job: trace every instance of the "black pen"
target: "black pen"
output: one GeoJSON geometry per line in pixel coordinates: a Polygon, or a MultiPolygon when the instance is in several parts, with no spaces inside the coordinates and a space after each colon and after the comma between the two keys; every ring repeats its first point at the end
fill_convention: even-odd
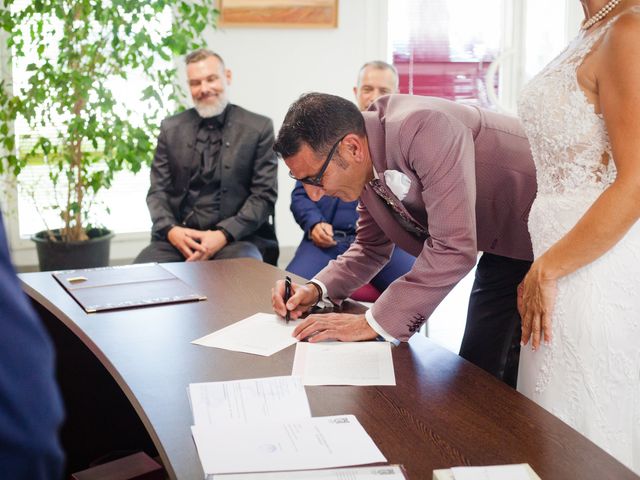
{"type": "Polygon", "coordinates": [[[284,300],[286,312],[285,317],[285,321],[287,325],[290,320],[290,312],[286,306],[286,304],[290,298],[291,294],[291,279],[288,275],[285,278],[285,285],[284,300]]]}

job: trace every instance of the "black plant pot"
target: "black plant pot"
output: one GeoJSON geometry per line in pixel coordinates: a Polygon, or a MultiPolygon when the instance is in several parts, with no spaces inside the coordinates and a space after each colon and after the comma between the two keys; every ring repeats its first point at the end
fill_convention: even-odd
{"type": "MultiPolygon", "coordinates": [[[[36,243],[40,271],[101,267],[108,266],[110,253],[110,242],[114,235],[112,231],[102,228],[94,228],[87,231],[90,240],[72,242],[50,241],[45,230],[37,233],[30,238],[36,243]]],[[[53,230],[54,235],[59,239],[59,230],[53,230]]]]}

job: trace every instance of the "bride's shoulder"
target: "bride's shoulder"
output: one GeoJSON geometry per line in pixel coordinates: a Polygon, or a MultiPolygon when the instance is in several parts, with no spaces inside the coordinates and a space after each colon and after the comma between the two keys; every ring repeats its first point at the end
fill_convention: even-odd
{"type": "Polygon", "coordinates": [[[623,40],[626,36],[631,36],[631,38],[636,38],[640,33],[640,1],[630,6],[617,15],[615,19],[612,23],[611,27],[607,33],[607,36],[611,37],[615,37],[619,40],[623,40]]]}
{"type": "Polygon", "coordinates": [[[603,53],[612,55],[616,57],[631,55],[636,58],[629,58],[629,60],[636,60],[640,53],[640,1],[632,6],[629,7],[617,16],[604,36],[602,47],[603,53]]]}

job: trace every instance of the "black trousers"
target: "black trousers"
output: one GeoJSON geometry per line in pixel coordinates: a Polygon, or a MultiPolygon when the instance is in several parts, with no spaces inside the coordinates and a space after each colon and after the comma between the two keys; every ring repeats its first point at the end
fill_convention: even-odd
{"type": "MultiPolygon", "coordinates": [[[[185,259],[180,251],[167,241],[161,240],[152,240],[151,244],[144,248],[135,259],[133,263],[159,262],[159,263],[184,261],[185,259]]],[[[247,241],[237,241],[229,244],[222,248],[211,260],[235,258],[255,258],[262,261],[262,256],[257,246],[247,241]]]]}
{"type": "Polygon", "coordinates": [[[521,320],[517,310],[517,287],[529,269],[531,262],[484,253],[479,260],[469,303],[466,326],[460,350],[460,356],[480,367],[511,386],[516,388],[520,348],[521,320]]]}

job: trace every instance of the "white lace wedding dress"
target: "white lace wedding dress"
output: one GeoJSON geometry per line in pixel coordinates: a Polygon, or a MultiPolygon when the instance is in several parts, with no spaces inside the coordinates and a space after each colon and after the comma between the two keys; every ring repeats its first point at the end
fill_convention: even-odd
{"type": "MultiPolygon", "coordinates": [[[[592,263],[558,281],[558,293],[552,320],[553,341],[532,353],[530,344],[522,348],[517,389],[567,423],[640,475],[640,221],[612,249],[592,263]]],[[[617,18],[613,18],[595,31],[580,34],[563,52],[524,88],[519,103],[519,112],[529,139],[537,171],[538,193],[530,212],[529,225],[535,258],[539,257],[573,227],[597,198],[615,178],[616,173],[611,156],[610,144],[603,118],[597,114],[578,84],[576,70],[617,18]]]]}

